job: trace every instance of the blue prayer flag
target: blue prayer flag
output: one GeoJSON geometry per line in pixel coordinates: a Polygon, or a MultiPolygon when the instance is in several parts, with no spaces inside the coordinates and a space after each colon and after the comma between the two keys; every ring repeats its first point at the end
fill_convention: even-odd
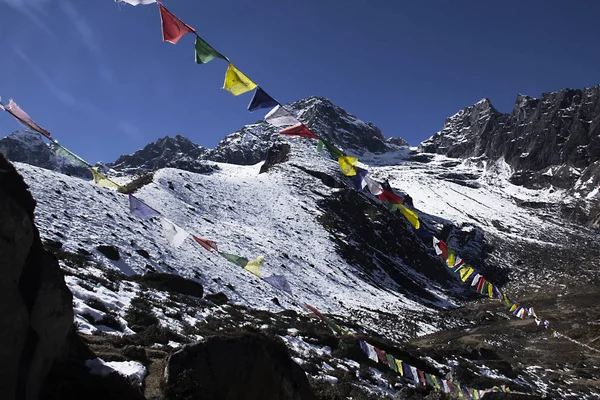
{"type": "Polygon", "coordinates": [[[135,216],[142,219],[147,219],[161,215],[155,210],[140,200],[129,194],[130,212],[135,216]]]}
{"type": "Polygon", "coordinates": [[[268,94],[261,88],[257,87],[252,99],[248,107],[248,111],[252,112],[262,108],[269,108],[277,106],[279,103],[268,94]]]}

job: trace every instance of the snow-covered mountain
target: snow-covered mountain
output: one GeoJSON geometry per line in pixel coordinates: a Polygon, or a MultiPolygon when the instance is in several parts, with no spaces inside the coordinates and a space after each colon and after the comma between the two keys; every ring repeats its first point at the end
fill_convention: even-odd
{"type": "MultiPolygon", "coordinates": [[[[268,150],[273,144],[286,142],[280,135],[278,129],[261,120],[254,124],[245,126],[240,130],[227,136],[213,149],[208,149],[193,143],[188,139],[179,135],[172,138],[165,137],[132,154],[119,157],[115,162],[106,166],[115,170],[131,174],[153,171],[159,168],[171,167],[194,172],[208,172],[213,165],[200,160],[204,160],[243,165],[253,165],[265,159],[268,150]]],[[[325,99],[317,97],[310,97],[284,106],[290,112],[317,134],[337,144],[349,153],[361,155],[366,151],[376,153],[394,151],[400,146],[409,145],[401,138],[385,139],[381,131],[371,123],[366,123],[325,99]]]]}
{"type": "MultiPolygon", "coordinates": [[[[402,217],[391,213],[370,194],[357,192],[351,182],[342,176],[336,161],[316,151],[314,141],[281,137],[262,120],[226,137],[214,150],[202,149],[182,137],[163,139],[111,165],[122,183],[141,171],[155,170],[152,182],[139,189],[135,195],[196,236],[216,241],[220,251],[250,258],[266,256],[262,276],[285,275],[294,295],[284,294],[213,252],[208,252],[189,239],[177,250],[168,244],[156,219],[144,221],[130,215],[127,196],[98,186],[90,182],[19,162],[17,167],[37,200],[36,223],[46,244],[58,257],[73,295],[78,329],[99,356],[138,360],[142,358],[120,350],[125,342],[146,347],[153,366],[181,344],[247,326],[283,340],[322,398],[407,398],[426,394],[428,390],[415,388],[380,364],[369,361],[352,340],[334,337],[315,321],[300,317],[304,301],[331,315],[341,325],[415,365],[473,387],[488,388],[499,384],[562,398],[593,398],[600,394],[594,382],[600,377],[597,355],[564,339],[552,338],[530,320],[513,320],[499,303],[477,297],[447,269],[433,251],[430,240],[422,240],[402,217]],[[175,274],[202,285],[206,301],[193,300],[157,284],[157,274],[175,274]],[[197,165],[210,165],[210,169],[193,170],[197,165]]],[[[515,297],[531,304],[562,333],[586,343],[597,338],[600,309],[597,303],[600,260],[597,230],[561,218],[561,211],[581,201],[569,187],[525,187],[515,181],[506,157],[453,158],[440,154],[422,153],[383,138],[378,129],[357,119],[324,99],[310,98],[292,104],[299,119],[344,149],[358,156],[371,175],[410,195],[423,222],[468,262],[515,297]]],[[[165,368],[150,373],[149,377],[161,376],[165,368]]],[[[592,189],[587,194],[590,205],[596,195],[592,189]]]]}
{"type": "Polygon", "coordinates": [[[512,169],[511,182],[530,188],[553,187],[572,190],[582,197],[594,197],[600,184],[600,85],[582,90],[565,89],[557,92],[543,94],[540,100],[519,94],[511,114],[503,114],[496,110],[488,99],[484,99],[472,106],[465,108],[447,119],[442,130],[438,132],[419,146],[420,150],[460,158],[475,158],[495,162],[502,159],[512,169]]]}

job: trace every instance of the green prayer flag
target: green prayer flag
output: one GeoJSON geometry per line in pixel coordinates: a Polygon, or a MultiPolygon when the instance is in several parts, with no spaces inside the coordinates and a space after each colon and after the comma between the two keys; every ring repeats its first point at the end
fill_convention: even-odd
{"type": "Polygon", "coordinates": [[[216,50],[201,38],[197,35],[196,40],[195,48],[196,52],[195,53],[196,63],[201,64],[207,63],[216,58],[220,58],[228,61],[228,59],[216,50]]]}
{"type": "Polygon", "coordinates": [[[327,149],[332,157],[333,158],[337,160],[339,157],[343,156],[343,152],[325,139],[321,139],[324,145],[327,149]]]}
{"type": "Polygon", "coordinates": [[[90,165],[70,151],[60,145],[56,142],[52,142],[49,146],[56,156],[68,159],[71,164],[80,164],[84,166],[90,166],[90,165]]]}
{"type": "Polygon", "coordinates": [[[247,258],[239,256],[232,254],[219,252],[220,255],[228,260],[233,263],[240,266],[240,267],[244,268],[248,263],[249,262],[247,258]]]}
{"type": "Polygon", "coordinates": [[[398,368],[396,362],[395,363],[395,358],[391,355],[390,354],[386,354],[386,358],[391,369],[395,371],[396,372],[398,372],[398,368]]]}
{"type": "Polygon", "coordinates": [[[317,150],[318,152],[322,152],[324,148],[324,144],[322,140],[318,140],[317,145],[317,150]]]}

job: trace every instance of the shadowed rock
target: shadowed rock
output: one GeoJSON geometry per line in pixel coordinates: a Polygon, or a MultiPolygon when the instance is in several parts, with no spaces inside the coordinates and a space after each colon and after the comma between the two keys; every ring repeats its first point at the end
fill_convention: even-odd
{"type": "Polygon", "coordinates": [[[67,335],[73,324],[72,294],[67,287],[55,257],[44,249],[38,231],[33,222],[35,203],[25,184],[14,168],[4,157],[0,155],[0,235],[0,340],[1,344],[0,349],[0,391],[3,399],[36,399],[53,362],[60,356],[65,346],[67,335]]]}
{"type": "Polygon", "coordinates": [[[205,343],[198,343],[186,346],[169,357],[165,373],[167,399],[235,400],[239,399],[254,400],[307,400],[316,399],[311,390],[304,371],[291,359],[283,342],[255,334],[245,333],[228,336],[219,336],[208,338],[205,343]]]}

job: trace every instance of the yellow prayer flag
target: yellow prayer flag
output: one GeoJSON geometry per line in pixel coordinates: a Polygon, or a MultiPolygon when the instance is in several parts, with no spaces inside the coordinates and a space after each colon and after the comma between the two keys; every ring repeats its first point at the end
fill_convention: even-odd
{"type": "Polygon", "coordinates": [[[246,264],[245,269],[260,278],[260,269],[264,262],[264,256],[260,256],[256,259],[251,261],[246,264]]]}
{"type": "Polygon", "coordinates": [[[459,383],[455,382],[453,382],[453,384],[458,390],[459,398],[463,398],[464,396],[462,389],[459,383]]]}
{"type": "Polygon", "coordinates": [[[509,310],[511,312],[515,311],[517,307],[516,303],[515,305],[514,303],[509,310]]]}
{"type": "Polygon", "coordinates": [[[455,254],[451,251],[449,254],[447,261],[448,268],[449,267],[453,267],[455,263],[455,254]]]}
{"type": "Polygon", "coordinates": [[[460,270],[460,272],[461,279],[464,283],[474,271],[475,270],[471,267],[467,267],[460,270]]]}
{"type": "Polygon", "coordinates": [[[394,359],[398,371],[401,376],[405,376],[404,375],[402,364],[402,360],[396,359],[394,359]]]}
{"type": "Polygon", "coordinates": [[[490,283],[488,286],[488,294],[489,298],[493,298],[493,285],[490,283]]]}
{"type": "Polygon", "coordinates": [[[420,222],[418,218],[418,215],[413,211],[404,206],[405,205],[397,204],[398,208],[407,220],[413,225],[415,229],[419,229],[420,227],[420,222]]]}
{"type": "Polygon", "coordinates": [[[115,188],[121,190],[125,189],[124,188],[124,187],[111,180],[102,174],[94,167],[91,168],[92,172],[94,181],[98,186],[102,187],[115,188]]]}
{"type": "Polygon", "coordinates": [[[226,72],[223,88],[227,90],[236,96],[252,90],[256,88],[257,84],[252,81],[232,64],[230,63],[226,72]]]}
{"type": "Polygon", "coordinates": [[[353,157],[345,156],[340,156],[338,159],[339,164],[342,172],[345,176],[355,176],[356,174],[356,169],[358,161],[358,159],[353,157]]]}

